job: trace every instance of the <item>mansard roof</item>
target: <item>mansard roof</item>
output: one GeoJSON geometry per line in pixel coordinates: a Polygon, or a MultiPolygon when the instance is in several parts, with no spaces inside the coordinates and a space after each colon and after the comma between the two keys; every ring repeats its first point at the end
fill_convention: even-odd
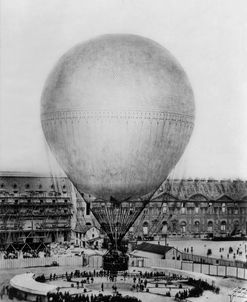
{"type": "MultiPolygon", "coordinates": [[[[239,201],[247,201],[247,181],[237,180],[193,179],[167,179],[157,191],[152,199],[156,201],[164,202],[165,201],[194,201],[192,200],[203,201],[209,200],[216,201],[230,200],[239,201]]],[[[50,191],[56,189],[57,184],[67,189],[71,190],[70,182],[66,177],[60,176],[56,177],[56,180],[52,177],[48,175],[37,174],[33,173],[15,172],[0,172],[0,192],[12,192],[16,190],[20,192],[35,191],[50,191]]],[[[93,196],[89,195],[84,196],[86,200],[93,200],[93,196]]]]}
{"type": "MultiPolygon", "coordinates": [[[[194,180],[190,179],[174,179],[176,180],[167,179],[162,185],[161,189],[158,191],[163,193],[164,195],[169,196],[169,195],[176,199],[181,200],[196,200],[200,201],[213,200],[217,201],[226,200],[224,201],[231,200],[247,200],[247,181],[237,180],[223,180],[207,179],[209,180],[202,179],[198,179],[194,180]]],[[[160,192],[159,197],[161,200],[161,194],[160,192]]]]}
{"type": "Polygon", "coordinates": [[[4,192],[12,194],[14,192],[22,193],[28,194],[36,192],[52,192],[54,193],[58,191],[62,191],[64,189],[71,192],[71,185],[69,179],[65,177],[54,177],[46,175],[24,172],[0,172],[0,192],[2,193],[4,192]]]}

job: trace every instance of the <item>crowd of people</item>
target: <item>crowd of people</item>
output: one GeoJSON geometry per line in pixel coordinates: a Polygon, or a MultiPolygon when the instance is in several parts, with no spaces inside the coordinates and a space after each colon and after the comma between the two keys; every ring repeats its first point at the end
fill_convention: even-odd
{"type": "Polygon", "coordinates": [[[56,293],[48,293],[47,296],[48,302],[140,302],[142,301],[136,298],[137,297],[125,296],[120,295],[122,294],[117,293],[113,295],[105,295],[101,294],[101,293],[97,295],[95,294],[90,294],[92,295],[81,293],[83,294],[76,294],[72,295],[68,292],[62,293],[63,292],[58,292],[56,293]]]}
{"type": "Polygon", "coordinates": [[[214,292],[218,294],[220,289],[213,284],[211,285],[207,282],[200,279],[198,280],[191,278],[189,278],[188,281],[188,285],[195,287],[199,287],[203,289],[204,290],[209,290],[214,292]]]}
{"type": "MultiPolygon", "coordinates": [[[[66,272],[60,275],[56,275],[56,273],[52,273],[48,276],[42,275],[37,276],[35,280],[39,282],[43,282],[56,280],[59,278],[65,279],[71,283],[71,287],[75,287],[84,289],[79,293],[75,294],[68,291],[62,292],[60,288],[58,288],[56,293],[47,293],[48,302],[113,302],[117,301],[124,302],[141,302],[134,297],[126,296],[122,296],[118,291],[116,281],[117,276],[103,270],[84,271],[76,270],[71,272],[66,272]],[[97,295],[89,291],[83,284],[88,284],[93,283],[96,277],[105,277],[112,282],[113,295],[103,295],[105,285],[101,279],[101,293],[97,295]]],[[[132,278],[132,285],[130,289],[132,291],[142,292],[144,291],[149,292],[148,283],[153,283],[157,288],[160,280],[166,280],[165,286],[166,285],[172,284],[173,281],[178,281],[180,280],[185,281],[181,276],[174,274],[168,274],[164,272],[150,272],[148,271],[144,272],[138,271],[140,272],[129,273],[125,272],[121,277],[128,278],[126,277],[132,278]]],[[[204,290],[210,290],[217,294],[219,293],[220,289],[214,285],[200,279],[198,280],[192,278],[188,278],[186,284],[192,287],[189,289],[187,288],[182,290],[182,282],[179,283],[179,290],[175,296],[175,301],[182,301],[190,297],[198,297],[202,295],[204,290]]],[[[6,292],[10,299],[17,294],[11,291],[12,288],[5,287],[1,294],[2,297],[6,292]]],[[[167,296],[171,297],[171,288],[168,287],[169,291],[164,294],[167,296]]],[[[40,302],[38,295],[36,301],[36,302],[40,302]]]]}
{"type": "Polygon", "coordinates": [[[57,275],[56,273],[52,274],[52,272],[47,279],[48,280],[53,281],[51,280],[56,280],[59,278],[67,278],[65,279],[69,282],[71,282],[73,278],[85,278],[85,282],[83,283],[92,283],[94,278],[97,277],[105,277],[109,278],[110,281],[114,281],[116,280],[112,278],[114,277],[108,272],[103,270],[95,271],[97,270],[90,271],[82,270],[84,271],[76,270],[75,271],[69,272],[66,271],[65,274],[57,275]]]}
{"type": "Polygon", "coordinates": [[[189,278],[187,284],[191,286],[194,286],[190,289],[186,289],[182,291],[177,292],[175,296],[175,300],[178,301],[182,301],[190,297],[200,297],[203,293],[205,290],[209,290],[215,292],[213,293],[219,294],[220,290],[220,288],[215,286],[214,284],[211,285],[207,282],[200,279],[198,280],[191,278],[189,278]]]}
{"type": "Polygon", "coordinates": [[[183,301],[190,297],[200,297],[203,293],[203,289],[199,287],[195,287],[197,288],[187,289],[186,289],[182,291],[177,292],[175,295],[175,300],[178,301],[183,301]]]}
{"type": "MultiPolygon", "coordinates": [[[[66,278],[68,281],[73,279],[74,278],[86,278],[104,277],[109,278],[109,281],[115,281],[115,279],[114,275],[110,274],[110,272],[105,270],[94,270],[90,271],[86,270],[79,271],[81,270],[77,270],[70,272],[66,272],[63,274],[59,275],[53,274],[51,273],[47,279],[51,281],[60,278],[66,278]]],[[[135,279],[135,281],[139,278],[148,279],[152,279],[157,280],[161,278],[164,279],[164,278],[168,280],[169,282],[169,279],[174,280],[181,280],[182,278],[183,277],[175,274],[168,274],[165,272],[157,272],[149,271],[141,272],[143,271],[139,271],[137,272],[128,273],[130,272],[124,272],[121,276],[125,278],[129,277],[133,277],[133,282],[135,279]]]]}
{"type": "MultiPolygon", "coordinates": [[[[112,274],[108,271],[102,270],[97,270],[89,271],[85,270],[79,271],[81,270],[74,270],[76,271],[68,272],[66,270],[65,274],[58,275],[55,273],[49,275],[46,279],[51,281],[56,280],[59,278],[64,278],[69,282],[74,278],[85,278],[84,284],[85,283],[91,283],[93,282],[93,278],[97,277],[105,277],[110,281],[114,282],[115,281],[117,276],[112,274]]],[[[126,271],[121,275],[124,279],[124,281],[127,277],[129,278],[133,278],[133,282],[134,284],[139,282],[141,279],[143,283],[145,279],[152,279],[156,281],[160,279],[170,281],[183,279],[183,277],[179,275],[173,274],[167,274],[167,272],[157,272],[149,271],[141,272],[143,271],[134,272],[130,273],[126,271]]]]}
{"type": "MultiPolygon", "coordinates": [[[[81,301],[87,301],[87,290],[84,286],[84,284],[89,284],[94,282],[94,278],[101,277],[106,277],[109,281],[113,282],[112,288],[113,292],[116,294],[118,293],[116,284],[114,282],[117,281],[117,276],[113,275],[106,271],[102,270],[84,271],[76,270],[71,272],[67,272],[61,275],[51,274],[47,279],[51,281],[60,278],[66,278],[67,281],[71,283],[71,287],[76,287],[77,289],[84,288],[82,297],[77,298],[81,301]],[[74,278],[83,278],[79,281],[74,278]]],[[[148,282],[153,282],[157,288],[158,286],[158,280],[166,280],[166,285],[172,284],[173,281],[184,280],[182,276],[174,274],[168,274],[164,272],[151,272],[147,271],[143,272],[139,271],[134,273],[128,273],[126,272],[121,275],[125,280],[127,277],[132,278],[132,285],[130,289],[132,291],[141,292],[145,291],[149,293],[148,282]]],[[[46,276],[42,275],[35,279],[37,281],[44,282],[46,276]]],[[[179,298],[181,296],[181,297],[189,294],[184,292],[178,294],[179,298]]],[[[101,291],[104,292],[104,284],[102,281],[101,286],[101,291]]],[[[167,291],[165,295],[167,296],[171,296],[171,292],[167,291]]],[[[203,287],[208,289],[206,285],[201,281],[200,281],[203,287]]],[[[194,294],[192,290],[190,294],[194,294]]],[[[191,278],[190,283],[193,282],[191,278]]],[[[91,301],[97,301],[96,299],[91,301]]]]}
{"type": "Polygon", "coordinates": [[[16,259],[35,258],[40,258],[49,257],[50,255],[49,251],[37,251],[29,249],[25,251],[17,250],[17,249],[15,250],[10,250],[0,251],[0,260],[9,259],[16,259]]]}
{"type": "Polygon", "coordinates": [[[134,276],[133,279],[133,284],[131,288],[132,291],[143,292],[146,288],[147,290],[147,282],[148,284],[147,278],[142,279],[141,277],[138,278],[134,276]]]}

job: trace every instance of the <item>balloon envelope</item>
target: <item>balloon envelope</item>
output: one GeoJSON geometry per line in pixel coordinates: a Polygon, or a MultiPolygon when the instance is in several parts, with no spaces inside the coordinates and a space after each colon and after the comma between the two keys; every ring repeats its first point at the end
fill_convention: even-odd
{"type": "Polygon", "coordinates": [[[41,105],[41,117],[43,130],[48,144],[65,172],[79,191],[93,195],[98,199],[109,200],[111,196],[118,200],[138,197],[156,189],[166,178],[181,156],[190,138],[194,123],[194,104],[193,93],[187,77],[183,69],[173,56],[164,48],[155,42],[139,36],[115,34],[117,35],[105,35],[80,44],[70,50],[61,58],[52,71],[47,80],[43,91],[41,105]]]}

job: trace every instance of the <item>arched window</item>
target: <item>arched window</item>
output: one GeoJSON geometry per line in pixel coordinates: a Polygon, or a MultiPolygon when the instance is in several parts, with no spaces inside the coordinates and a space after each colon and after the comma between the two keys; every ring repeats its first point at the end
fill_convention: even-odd
{"type": "Polygon", "coordinates": [[[200,222],[199,221],[195,221],[194,225],[195,227],[195,232],[198,233],[200,228],[200,222]]]}
{"type": "Polygon", "coordinates": [[[180,228],[182,233],[185,233],[186,231],[186,222],[184,221],[183,220],[180,224],[180,228]]]}
{"type": "Polygon", "coordinates": [[[221,231],[226,231],[226,221],[222,221],[220,227],[221,231]]]}
{"type": "Polygon", "coordinates": [[[213,222],[211,221],[209,221],[207,225],[207,231],[209,232],[213,232],[213,222]]]}
{"type": "Polygon", "coordinates": [[[238,220],[235,220],[233,223],[233,234],[238,234],[240,231],[240,225],[238,220]]]}

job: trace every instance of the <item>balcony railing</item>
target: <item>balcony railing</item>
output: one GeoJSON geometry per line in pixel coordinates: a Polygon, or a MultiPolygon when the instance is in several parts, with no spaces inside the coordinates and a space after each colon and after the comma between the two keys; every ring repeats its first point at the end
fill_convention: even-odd
{"type": "Polygon", "coordinates": [[[67,202],[59,200],[54,201],[56,202],[50,201],[42,201],[42,202],[35,200],[26,201],[18,200],[18,202],[15,201],[17,200],[4,200],[4,201],[0,199],[0,207],[7,206],[21,206],[25,207],[36,206],[42,207],[43,206],[47,207],[48,206],[65,206],[70,207],[73,205],[71,201],[72,200],[67,201],[67,202]]]}
{"type": "Polygon", "coordinates": [[[8,229],[10,228],[2,229],[0,227],[0,233],[4,234],[5,233],[24,233],[31,232],[31,231],[36,233],[45,232],[51,232],[66,231],[70,231],[71,229],[71,227],[69,226],[61,226],[57,227],[48,227],[37,229],[21,229],[18,227],[19,228],[8,229]]]}
{"type": "Polygon", "coordinates": [[[26,217],[30,218],[31,217],[51,217],[66,216],[70,216],[73,214],[70,212],[66,213],[0,213],[0,218],[6,217],[17,217],[21,219],[26,217]]]}

